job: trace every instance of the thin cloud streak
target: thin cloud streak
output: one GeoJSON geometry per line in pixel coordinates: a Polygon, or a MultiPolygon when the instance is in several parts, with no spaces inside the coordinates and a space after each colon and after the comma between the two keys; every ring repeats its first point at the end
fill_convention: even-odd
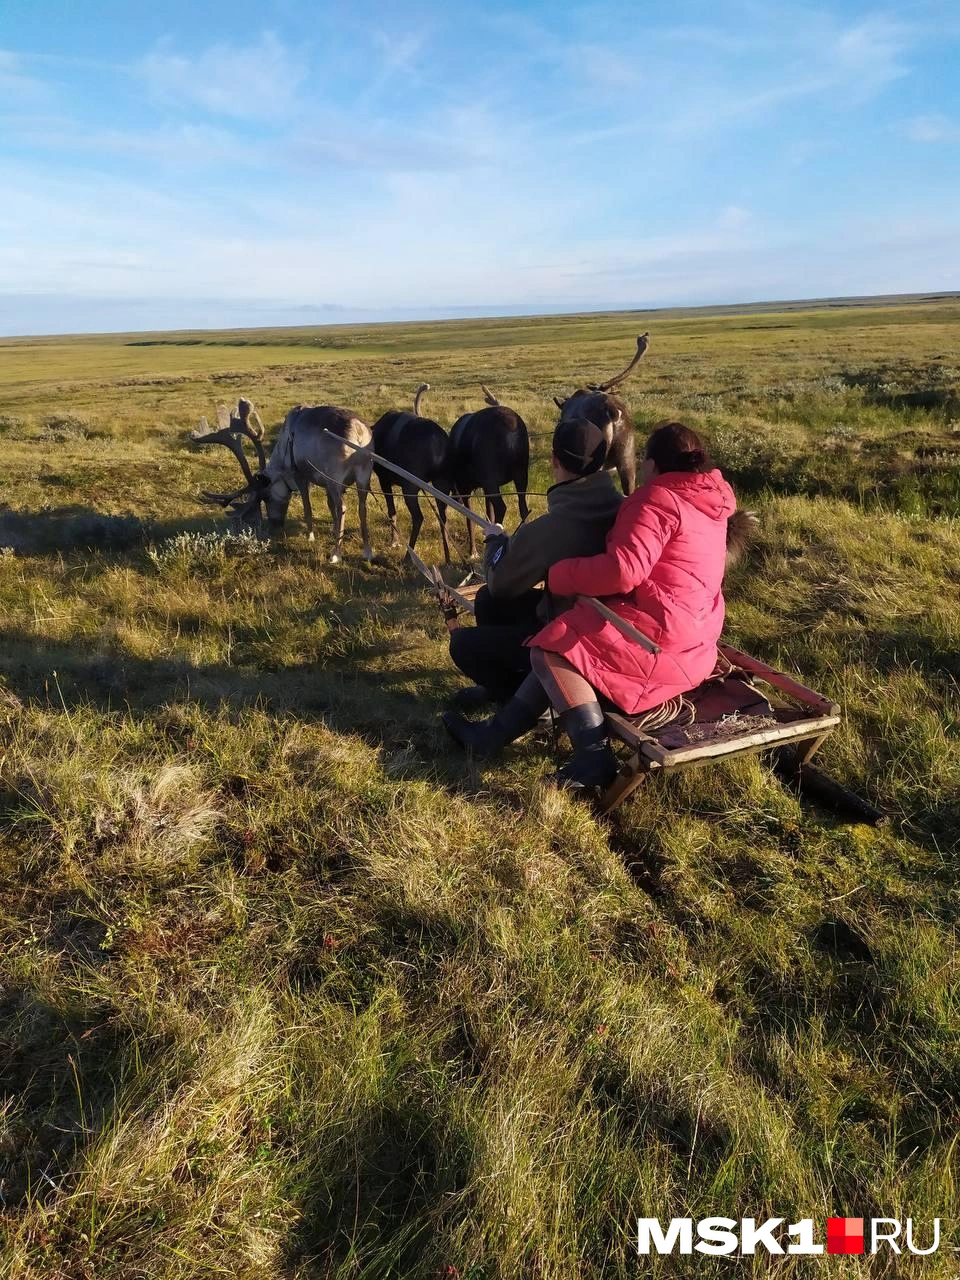
{"type": "Polygon", "coordinates": [[[176,106],[191,103],[215,115],[253,119],[276,119],[291,114],[297,102],[299,89],[307,75],[307,68],[301,59],[292,54],[273,32],[265,32],[254,46],[237,46],[226,43],[215,45],[192,57],[175,51],[168,42],[163,42],[139,61],[137,68],[149,94],[160,103],[176,106]]]}
{"type": "Polygon", "coordinates": [[[24,68],[24,60],[14,52],[0,49],[0,105],[7,105],[14,108],[38,108],[48,104],[52,97],[49,86],[42,80],[28,73],[24,68]]]}
{"type": "Polygon", "coordinates": [[[903,134],[912,141],[924,144],[954,144],[960,142],[960,124],[940,114],[913,117],[902,126],[903,134]]]}

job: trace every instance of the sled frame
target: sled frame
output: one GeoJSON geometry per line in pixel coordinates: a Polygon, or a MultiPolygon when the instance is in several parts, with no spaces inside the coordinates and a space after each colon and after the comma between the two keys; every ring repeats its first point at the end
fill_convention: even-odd
{"type": "Polygon", "coordinates": [[[762,682],[772,690],[766,696],[777,724],[712,741],[707,739],[673,747],[662,744],[655,733],[645,733],[626,713],[610,710],[605,714],[609,735],[630,748],[630,755],[624,760],[614,781],[599,797],[598,812],[609,813],[623,803],[644,781],[649,774],[666,773],[713,764],[742,755],[751,755],[786,747],[797,749],[796,764],[799,769],[808,763],[841,719],[839,706],[785,674],[750,656],[725,644],[719,644],[719,651],[735,668],[728,677],[762,682]]]}

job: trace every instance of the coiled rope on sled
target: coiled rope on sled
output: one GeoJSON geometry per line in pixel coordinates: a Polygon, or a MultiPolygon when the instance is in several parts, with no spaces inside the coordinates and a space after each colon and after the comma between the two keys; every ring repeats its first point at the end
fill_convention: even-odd
{"type": "Polygon", "coordinates": [[[670,725],[684,726],[692,724],[695,718],[695,707],[684,695],[678,695],[661,704],[630,718],[631,725],[640,732],[654,732],[670,725]]]}
{"type": "MultiPolygon", "coordinates": [[[[696,708],[692,701],[684,695],[678,695],[646,711],[630,717],[630,724],[640,732],[654,733],[667,727],[682,728],[692,725],[696,718],[696,708]]],[[[736,673],[750,683],[749,678],[724,655],[718,651],[716,664],[707,681],[722,681],[736,673]]]]}

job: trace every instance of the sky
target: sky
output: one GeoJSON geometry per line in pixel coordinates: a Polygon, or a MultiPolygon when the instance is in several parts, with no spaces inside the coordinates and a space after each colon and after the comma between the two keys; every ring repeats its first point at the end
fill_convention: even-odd
{"type": "Polygon", "coordinates": [[[412,1],[227,0],[0,0],[0,334],[332,323],[457,315],[599,310],[960,289],[960,3],[956,0],[900,0],[884,5],[843,0],[798,5],[789,0],[412,1]]]}

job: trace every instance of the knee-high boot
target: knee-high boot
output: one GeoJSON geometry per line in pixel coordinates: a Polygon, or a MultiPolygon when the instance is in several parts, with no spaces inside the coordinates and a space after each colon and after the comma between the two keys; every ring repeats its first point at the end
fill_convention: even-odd
{"type": "Polygon", "coordinates": [[[607,787],[617,774],[618,766],[608,737],[604,714],[598,702],[592,702],[569,709],[561,714],[560,721],[573,746],[573,756],[551,779],[556,786],[570,789],[607,787]]]}
{"type": "Polygon", "coordinates": [[[522,683],[520,691],[491,718],[477,722],[471,721],[454,711],[446,711],[440,716],[444,726],[457,743],[471,754],[481,758],[495,758],[507,744],[522,736],[534,728],[549,704],[547,696],[535,676],[530,676],[522,683]]]}

